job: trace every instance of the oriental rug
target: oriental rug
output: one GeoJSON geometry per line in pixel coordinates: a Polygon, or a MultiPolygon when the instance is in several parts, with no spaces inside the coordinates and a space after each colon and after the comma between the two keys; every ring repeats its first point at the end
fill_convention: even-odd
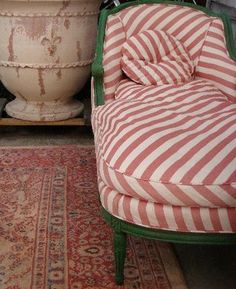
{"type": "Polygon", "coordinates": [[[95,156],[93,147],[84,147],[73,145],[71,146],[36,147],[0,148],[0,289],[113,289],[117,288],[134,289],[182,289],[186,288],[183,277],[171,249],[170,245],[134,237],[128,238],[128,249],[125,267],[125,283],[122,287],[114,284],[114,266],[112,242],[112,232],[101,217],[97,189],[95,156]]]}

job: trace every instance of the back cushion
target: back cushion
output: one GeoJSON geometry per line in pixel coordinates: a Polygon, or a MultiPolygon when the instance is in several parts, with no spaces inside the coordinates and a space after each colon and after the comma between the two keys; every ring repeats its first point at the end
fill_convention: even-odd
{"type": "Polygon", "coordinates": [[[149,85],[179,84],[192,80],[192,78],[194,67],[187,50],[181,42],[173,36],[161,30],[146,30],[129,38],[124,44],[122,50],[121,66],[126,75],[132,80],[140,84],[148,86],[149,85]]]}
{"type": "Polygon", "coordinates": [[[123,77],[120,62],[122,55],[121,50],[124,43],[126,41],[132,36],[146,30],[162,30],[172,35],[180,41],[186,47],[195,65],[198,61],[198,59],[206,33],[213,18],[198,10],[190,7],[171,4],[141,4],[126,8],[115,14],[108,17],[106,28],[103,59],[104,73],[104,83],[105,101],[109,102],[113,100],[115,95],[115,91],[120,81],[123,77]]]}

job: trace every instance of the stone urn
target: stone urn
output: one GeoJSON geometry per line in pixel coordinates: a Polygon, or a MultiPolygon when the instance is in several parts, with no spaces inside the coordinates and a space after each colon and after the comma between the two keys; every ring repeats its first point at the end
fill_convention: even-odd
{"type": "Polygon", "coordinates": [[[94,57],[98,14],[101,0],[68,0],[64,1],[58,0],[3,0],[0,4],[0,79],[4,85],[16,98],[7,104],[6,110],[9,115],[16,118],[33,121],[52,121],[63,120],[74,117],[80,113],[83,109],[83,104],[72,97],[84,86],[90,75],[91,64],[94,57]]]}

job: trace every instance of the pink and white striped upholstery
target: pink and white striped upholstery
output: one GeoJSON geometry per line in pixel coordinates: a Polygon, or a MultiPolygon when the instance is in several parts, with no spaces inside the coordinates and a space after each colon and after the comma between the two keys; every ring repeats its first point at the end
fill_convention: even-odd
{"type": "Polygon", "coordinates": [[[182,6],[163,4],[144,4],[124,9],[114,15],[109,16],[106,27],[106,31],[104,45],[104,55],[103,59],[104,75],[104,83],[105,99],[106,103],[114,100],[114,95],[119,81],[124,77],[120,65],[120,60],[122,56],[121,51],[124,42],[133,35],[149,29],[162,30],[172,35],[182,42],[188,51],[195,64],[197,64],[204,40],[209,27],[214,18],[210,17],[201,11],[191,8],[182,6]]]}
{"type": "Polygon", "coordinates": [[[181,42],[171,35],[161,30],[146,30],[129,38],[124,44],[122,48],[122,52],[121,67],[125,74],[132,80],[138,83],[145,85],[180,84],[191,80],[193,75],[194,67],[193,63],[187,50],[181,42]]]}
{"type": "Polygon", "coordinates": [[[93,121],[98,157],[98,168],[101,190],[101,198],[103,206],[114,215],[123,219],[140,225],[160,228],[160,224],[165,223],[164,229],[183,231],[236,231],[236,105],[229,102],[223,94],[210,83],[200,80],[176,87],[170,85],[159,87],[155,86],[151,88],[136,84],[128,80],[122,80],[117,92],[122,96],[112,103],[97,108],[93,113],[93,121]],[[160,217],[157,213],[160,207],[164,208],[160,217]]]}
{"type": "Polygon", "coordinates": [[[223,22],[219,19],[214,19],[211,24],[208,31],[205,39],[200,57],[196,69],[196,74],[197,78],[203,78],[208,80],[215,84],[231,101],[236,102],[236,73],[235,62],[229,58],[225,40],[223,22]]]}
{"type": "MultiPolygon", "coordinates": [[[[212,22],[218,21],[193,8],[160,4],[151,5],[145,4],[124,9],[108,19],[104,51],[104,83],[106,104],[93,108],[92,119],[97,159],[99,189],[101,201],[104,208],[113,215],[123,220],[146,227],[185,232],[236,232],[236,103],[232,102],[235,88],[229,94],[217,79],[204,78],[205,63],[211,54],[204,52],[203,44],[207,45],[208,37],[213,37],[207,29],[212,29],[212,22]],[[170,33],[183,42],[196,66],[203,67],[197,70],[198,79],[177,85],[170,84],[145,86],[131,81],[122,74],[120,63],[122,46],[126,38],[148,29],[157,27],[170,33]]],[[[227,58],[230,65],[230,73],[236,69],[236,63],[227,58]]],[[[225,40],[216,36],[216,42],[225,40]]],[[[214,64],[220,59],[216,57],[214,64]]]]}

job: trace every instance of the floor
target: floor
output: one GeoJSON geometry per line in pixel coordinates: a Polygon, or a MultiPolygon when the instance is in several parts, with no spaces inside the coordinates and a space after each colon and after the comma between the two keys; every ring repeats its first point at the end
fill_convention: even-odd
{"type": "MultiPolygon", "coordinates": [[[[185,276],[189,289],[236,289],[236,246],[207,246],[185,245],[175,245],[175,251],[185,276]]],[[[0,146],[10,146],[53,145],[72,144],[89,145],[93,145],[93,135],[90,127],[0,127],[0,146]]]]}
{"type": "Polygon", "coordinates": [[[213,246],[181,245],[175,245],[175,251],[183,270],[184,275],[187,283],[190,289],[236,289],[236,243],[235,246],[213,246]]]}
{"type": "Polygon", "coordinates": [[[65,126],[61,127],[57,126],[53,127],[40,126],[18,127],[8,126],[10,127],[2,126],[0,129],[0,146],[15,146],[48,145],[74,144],[87,145],[93,145],[93,136],[92,132],[91,127],[87,126],[82,127],[78,126],[68,126],[70,127],[65,126]]]}

